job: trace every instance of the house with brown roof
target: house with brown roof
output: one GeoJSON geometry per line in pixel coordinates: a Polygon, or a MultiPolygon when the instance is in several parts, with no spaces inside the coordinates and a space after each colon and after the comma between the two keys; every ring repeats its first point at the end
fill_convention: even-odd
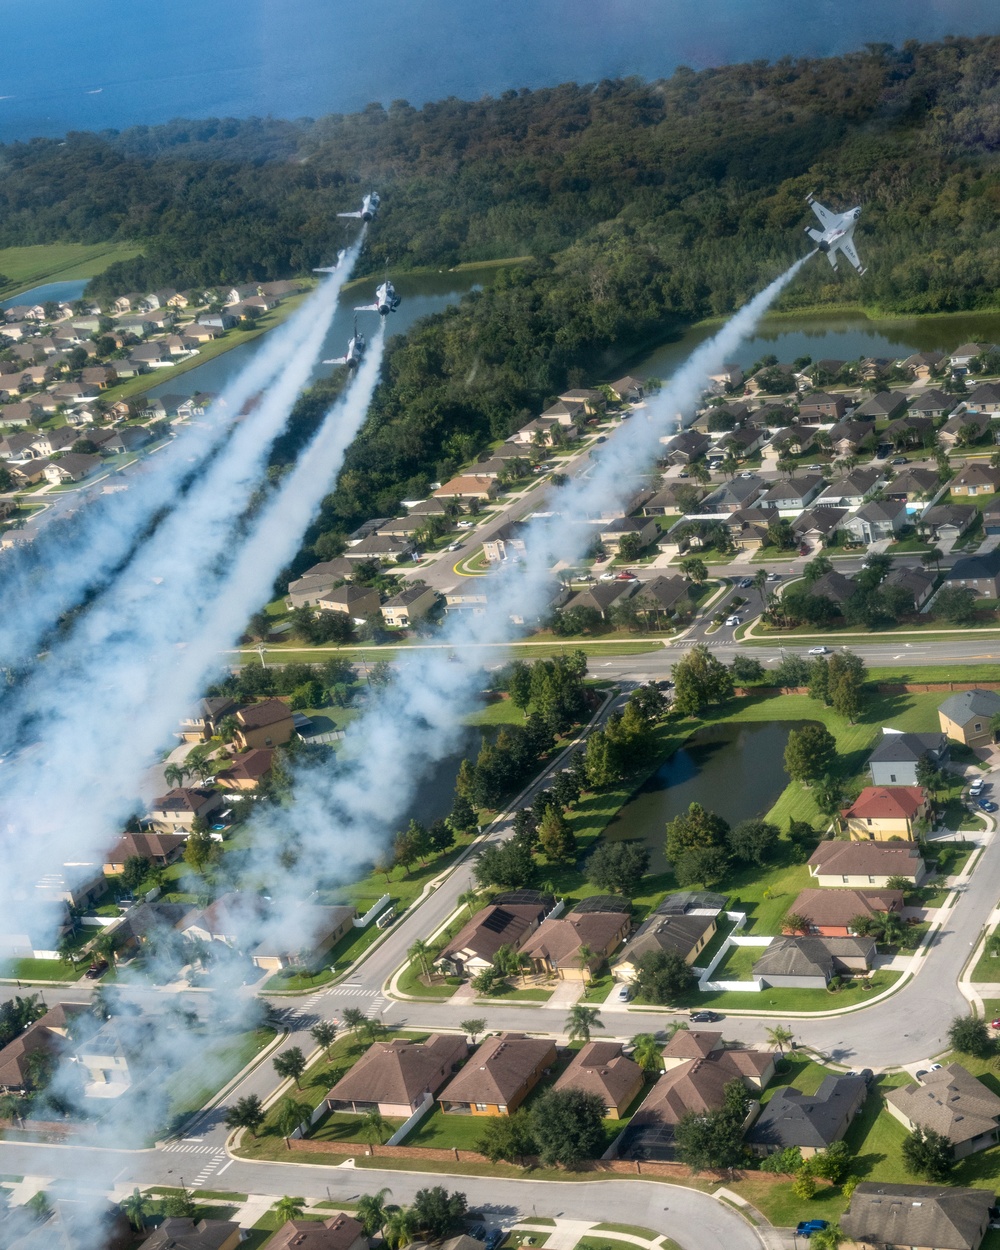
{"type": "Polygon", "coordinates": [[[568,916],[546,919],[537,930],[522,941],[518,951],[530,960],[536,973],[554,975],[562,979],[586,981],[623,942],[631,927],[631,920],[627,914],[616,912],[572,912],[568,916]],[[586,949],[591,953],[585,959],[583,954],[586,949]]]}
{"type": "Polygon", "coordinates": [[[289,742],[294,732],[294,720],[289,706],[280,699],[268,699],[241,709],[236,714],[237,728],[234,739],[240,750],[246,751],[252,748],[268,748],[283,745],[289,742]]]}
{"type": "Polygon", "coordinates": [[[339,1213],[320,1222],[302,1219],[289,1220],[268,1241],[268,1250],[368,1250],[369,1240],[360,1221],[344,1213],[339,1213]]]}
{"type": "Polygon", "coordinates": [[[848,419],[840,421],[831,428],[829,432],[832,450],[839,456],[846,456],[856,453],[863,442],[867,439],[874,436],[874,424],[870,421],[848,419]]]}
{"type": "Polygon", "coordinates": [[[854,1188],[848,1210],[840,1217],[840,1225],[846,1236],[865,1250],[979,1250],[991,1221],[991,1210],[996,1200],[993,1188],[966,1188],[882,1182],[861,1182],[854,1188]]]}
{"type": "Polygon", "coordinates": [[[627,375],[610,384],[610,389],[620,402],[629,403],[641,402],[644,397],[644,382],[631,376],[627,375]]]}
{"type": "Polygon", "coordinates": [[[5,1094],[26,1092],[32,1084],[32,1071],[36,1061],[33,1056],[40,1054],[55,1057],[61,1052],[61,1038],[43,1025],[41,1021],[36,1021],[23,1033],[12,1041],[0,1051],[0,1092],[5,1094]]]}
{"type": "Polygon", "coordinates": [[[177,834],[148,831],[139,833],[127,832],[123,833],[116,844],[107,851],[105,857],[104,872],[110,875],[122,873],[127,859],[137,857],[146,859],[156,866],[164,867],[179,858],[187,838],[177,834]]]}
{"type": "Polygon", "coordinates": [[[957,1160],[995,1145],[1000,1139],[1000,1098],[959,1063],[951,1063],[935,1070],[928,1070],[915,1082],[891,1091],[885,1095],[887,1110],[910,1131],[918,1127],[934,1130],[949,1140],[952,1147],[952,1157],[957,1160]]]}
{"type": "MultiPolygon", "coordinates": [[[[806,934],[830,937],[842,937],[853,936],[852,922],[859,916],[870,917],[888,912],[903,913],[903,894],[901,890],[879,889],[808,889],[802,890],[788,910],[788,915],[799,917],[804,921],[806,934]]],[[[784,931],[793,932],[786,925],[784,931]]]]}
{"type": "Polygon", "coordinates": [[[885,888],[890,878],[902,877],[916,886],[920,884],[926,875],[926,865],[916,845],[910,842],[846,841],[839,838],[820,843],[807,862],[810,874],[818,886],[825,888],[837,888],[845,886],[864,888],[871,886],[885,888]]]}
{"type": "Polygon", "coordinates": [[[473,975],[490,967],[497,952],[503,946],[517,946],[538,928],[555,903],[551,896],[540,895],[535,899],[519,903],[495,903],[478,912],[440,952],[437,963],[453,974],[461,976],[473,975]]]}
{"type": "Polygon", "coordinates": [[[799,402],[800,416],[806,419],[840,422],[847,409],[847,397],[842,394],[829,394],[822,392],[804,395],[799,402]]]}
{"type": "Polygon", "coordinates": [[[216,783],[219,787],[230,790],[251,791],[257,789],[270,772],[273,764],[274,752],[271,748],[255,748],[235,756],[227,767],[220,769],[216,774],[216,783]]]}
{"type": "Polygon", "coordinates": [[[190,787],[177,787],[156,798],[151,805],[148,818],[156,832],[175,833],[189,833],[196,818],[208,819],[222,804],[222,796],[214,791],[190,787]]]}
{"type": "Polygon", "coordinates": [[[915,836],[917,824],[930,819],[930,807],[926,791],[920,786],[866,786],[852,804],[841,812],[841,821],[851,839],[885,841],[892,839],[912,840],[915,836]]]}
{"type": "Polygon", "coordinates": [[[435,498],[464,500],[468,499],[491,500],[499,493],[500,487],[494,478],[472,474],[455,476],[433,492],[435,498]]]}
{"type": "Polygon", "coordinates": [[[556,1046],[550,1039],[530,1038],[520,1033],[504,1033],[484,1039],[465,1065],[440,1093],[439,1102],[444,1113],[494,1116],[511,1114],[518,1107],[557,1060],[556,1046]]]}
{"type": "Polygon", "coordinates": [[[976,461],[966,463],[949,485],[950,492],[957,496],[981,496],[995,494],[1000,488],[1000,469],[996,469],[987,463],[976,461]]]}
{"type": "Polygon", "coordinates": [[[197,1221],[186,1217],[168,1217],[163,1220],[154,1232],[141,1243],[139,1250],[236,1250],[242,1241],[242,1232],[237,1222],[201,1219],[197,1221]]]}
{"type": "Polygon", "coordinates": [[[691,966],[713,937],[717,928],[716,916],[708,914],[690,914],[664,915],[655,913],[644,921],[613,964],[614,979],[630,982],[636,978],[639,963],[646,954],[657,952],[667,952],[679,955],[691,966]]]}
{"type": "Polygon", "coordinates": [[[329,590],[317,599],[318,610],[333,612],[348,616],[355,624],[363,624],[366,619],[379,615],[380,599],[377,589],[347,584],[329,590]]]}
{"type": "Polygon", "coordinates": [[[385,1116],[407,1118],[417,1110],[429,1095],[434,1096],[455,1073],[468,1055],[468,1046],[463,1036],[434,1034],[421,1043],[399,1038],[386,1042],[375,1042],[329,1091],[325,1100],[328,1110],[366,1113],[376,1107],[385,1116]]]}
{"type": "Polygon", "coordinates": [[[557,1090],[576,1089],[599,1096],[603,1100],[606,1118],[620,1119],[643,1088],[643,1070],[631,1059],[623,1055],[621,1043],[609,1041],[590,1041],[581,1048],[554,1085],[557,1090]]]}

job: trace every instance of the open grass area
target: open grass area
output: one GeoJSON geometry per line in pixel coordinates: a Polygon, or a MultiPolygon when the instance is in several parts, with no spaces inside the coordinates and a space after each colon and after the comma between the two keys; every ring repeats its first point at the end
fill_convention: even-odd
{"type": "Polygon", "coordinates": [[[1000,983],[1000,953],[995,955],[990,952],[989,945],[979,958],[971,972],[970,978],[973,983],[1000,983]]]}
{"type": "Polygon", "coordinates": [[[269,1027],[248,1031],[202,1045],[194,1057],[169,1078],[165,1089],[169,1100],[168,1120],[170,1129],[174,1130],[189,1116],[200,1109],[274,1039],[275,1031],[269,1027]]]}
{"type": "Polygon", "coordinates": [[[575,1250],[635,1250],[634,1244],[599,1235],[588,1235],[581,1238],[576,1244],[575,1250]]]}
{"type": "Polygon", "coordinates": [[[760,947],[731,946],[723,960],[713,972],[712,979],[722,981],[743,981],[752,982],[752,969],[754,964],[761,956],[766,948],[760,947]]]}
{"type": "Polygon", "coordinates": [[[603,1222],[594,1226],[591,1232],[616,1232],[623,1233],[653,1241],[658,1240],[661,1235],[653,1230],[640,1226],[628,1224],[609,1222],[603,1222]]]}
{"type": "Polygon", "coordinates": [[[0,297],[8,299],[35,286],[60,281],[92,277],[102,272],[115,262],[130,259],[140,254],[142,248],[137,245],[122,243],[85,244],[65,242],[0,249],[0,272],[12,280],[7,286],[0,288],[0,297]]]}
{"type": "Polygon", "coordinates": [[[45,959],[25,958],[4,962],[0,967],[0,975],[8,979],[16,979],[20,981],[74,981],[81,978],[89,966],[89,961],[85,960],[75,964],[59,959],[51,960],[45,959]]]}
{"type": "MultiPolygon", "coordinates": [[[[721,1010],[735,1010],[755,1011],[766,1014],[823,1012],[860,1005],[890,988],[903,974],[879,969],[870,976],[871,990],[863,990],[860,981],[854,981],[835,992],[819,989],[768,988],[759,992],[749,991],[713,991],[701,992],[696,989],[676,999],[672,1005],[683,1009],[706,1008],[721,1010]]],[[[638,996],[634,1001],[636,1005],[644,1005],[644,1000],[638,996]]]]}
{"type": "Polygon", "coordinates": [[[445,1114],[438,1105],[408,1134],[403,1145],[437,1148],[457,1148],[463,1150],[476,1150],[486,1124],[487,1117],[457,1114],[445,1114]]]}
{"type": "Polygon", "coordinates": [[[441,1000],[450,998],[455,992],[459,983],[454,977],[451,984],[444,978],[435,977],[428,985],[422,978],[423,974],[419,963],[409,963],[398,978],[397,985],[400,993],[413,997],[437,999],[441,1000]]]}

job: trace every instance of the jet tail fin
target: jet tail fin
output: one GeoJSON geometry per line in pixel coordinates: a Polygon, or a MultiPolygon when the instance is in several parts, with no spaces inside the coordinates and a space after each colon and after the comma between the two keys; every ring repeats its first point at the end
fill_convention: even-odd
{"type": "Polygon", "coordinates": [[[338,217],[345,218],[360,219],[362,216],[362,212],[358,211],[354,211],[352,212],[342,212],[337,214],[338,217]]]}

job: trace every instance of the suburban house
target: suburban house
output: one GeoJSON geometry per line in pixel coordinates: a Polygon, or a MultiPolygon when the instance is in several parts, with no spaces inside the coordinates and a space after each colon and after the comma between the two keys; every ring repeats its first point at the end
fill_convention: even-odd
{"type": "Polygon", "coordinates": [[[659,576],[643,583],[641,587],[631,598],[631,605],[641,615],[654,618],[661,614],[671,615],[685,612],[691,608],[690,584],[683,578],[676,576],[659,576]]]}
{"type": "Polygon", "coordinates": [[[839,456],[846,456],[856,453],[865,439],[874,435],[874,426],[871,421],[857,420],[851,419],[840,421],[829,430],[829,434],[831,441],[831,449],[839,456]]]}
{"type": "Polygon", "coordinates": [[[128,859],[137,857],[148,860],[153,866],[164,867],[180,857],[186,840],[182,835],[149,831],[141,833],[126,832],[122,834],[117,843],[105,853],[104,872],[109,875],[122,873],[128,859]]]}
{"type": "Polygon", "coordinates": [[[937,1069],[927,1071],[917,1081],[888,1092],[885,1097],[888,1111],[910,1131],[918,1126],[936,1131],[948,1139],[952,1146],[952,1157],[957,1160],[995,1145],[1000,1137],[1000,1098],[959,1063],[953,1062],[937,1069]]]}
{"type": "Polygon", "coordinates": [[[234,740],[241,751],[257,748],[281,746],[289,742],[294,732],[294,721],[289,705],[278,699],[268,699],[239,710],[235,715],[237,726],[234,740]]]}
{"type": "Polygon", "coordinates": [[[697,1030],[676,1030],[661,1053],[665,1072],[692,1061],[706,1060],[727,1074],[725,1080],[739,1079],[751,1090],[762,1091],[775,1074],[776,1055],[772,1051],[748,1049],[724,1042],[721,1031],[697,1030]]]}
{"type": "Polygon", "coordinates": [[[197,1221],[186,1217],[168,1217],[161,1222],[155,1231],[140,1244],[139,1250],[238,1250],[243,1237],[239,1224],[231,1221],[201,1219],[197,1221]]]}
{"type": "Polygon", "coordinates": [[[907,397],[901,392],[891,392],[883,391],[872,396],[859,405],[854,414],[855,419],[867,419],[872,420],[885,419],[892,420],[906,410],[907,404],[907,397]]]}
{"type": "Polygon", "coordinates": [[[979,442],[986,438],[990,430],[991,418],[987,413],[968,410],[951,416],[938,432],[938,439],[941,445],[947,449],[979,442]]]}
{"type": "Polygon", "coordinates": [[[306,570],[302,576],[290,583],[285,603],[291,609],[302,607],[316,606],[320,598],[329,591],[339,582],[352,578],[356,568],[351,561],[342,556],[329,561],[321,562],[306,570]]]}
{"type": "Polygon", "coordinates": [[[948,739],[943,733],[917,734],[883,729],[882,737],[868,758],[867,764],[874,786],[916,786],[920,784],[917,774],[919,761],[926,759],[936,767],[946,761],[948,753],[948,739]]]}
{"type": "Polygon", "coordinates": [[[971,747],[991,746],[995,737],[992,726],[992,719],[1000,713],[1000,693],[986,690],[974,689],[953,694],[938,707],[939,722],[942,731],[948,738],[971,747]]]}
{"type": "Polygon", "coordinates": [[[77,1044],[74,1055],[84,1077],[84,1094],[89,1097],[118,1098],[133,1085],[128,1053],[143,1049],[143,1041],[131,1027],[125,1037],[119,1021],[107,1019],[97,1031],[77,1044]]]}
{"type": "Polygon", "coordinates": [[[913,398],[908,411],[916,416],[926,417],[936,421],[950,413],[955,406],[956,402],[955,398],[935,388],[930,388],[913,398]]]}
{"type": "Polygon", "coordinates": [[[812,596],[818,598],[825,598],[839,607],[843,606],[857,590],[857,586],[852,577],[837,570],[833,570],[818,577],[808,588],[808,593],[812,596]]]}
{"type": "Polygon", "coordinates": [[[846,518],[842,524],[842,528],[858,541],[867,544],[896,537],[909,521],[904,502],[887,500],[870,500],[855,514],[846,518]]]}
{"type": "Polygon", "coordinates": [[[805,923],[807,935],[830,937],[846,937],[855,935],[851,925],[855,918],[893,912],[901,914],[903,907],[903,894],[901,890],[885,889],[806,889],[801,891],[787,913],[801,918],[805,923]]]}
{"type": "Polygon", "coordinates": [[[930,418],[917,416],[906,413],[889,424],[881,433],[880,437],[883,441],[901,447],[933,446],[936,440],[934,423],[930,418]]]}
{"type": "Polygon", "coordinates": [[[388,626],[404,628],[425,617],[438,601],[438,592],[424,583],[417,581],[410,584],[384,603],[380,608],[383,619],[388,626]]]}
{"type": "Polygon", "coordinates": [[[473,499],[484,500],[491,500],[498,494],[500,489],[497,482],[493,478],[472,474],[455,476],[433,492],[435,497],[441,499],[451,498],[461,500],[473,499]]]}
{"type": "Polygon", "coordinates": [[[798,541],[810,547],[821,545],[828,541],[839,527],[843,519],[847,515],[846,510],[827,506],[815,506],[804,511],[792,520],[792,529],[798,541]]]}
{"type": "Polygon", "coordinates": [[[859,508],[877,490],[884,484],[884,476],[877,470],[862,468],[831,482],[816,500],[816,506],[830,506],[840,508],[859,508]]]}
{"type": "Polygon", "coordinates": [[[802,396],[799,402],[800,416],[807,419],[819,420],[825,423],[831,421],[840,423],[847,409],[847,398],[842,394],[833,395],[822,392],[802,396]]]}
{"type": "Polygon", "coordinates": [[[581,1048],[554,1085],[557,1090],[576,1089],[599,1096],[603,1100],[606,1118],[620,1119],[643,1088],[643,1071],[636,1062],[622,1055],[622,1043],[610,1041],[590,1041],[581,1048]]]}
{"type": "Polygon", "coordinates": [[[589,416],[598,415],[603,412],[606,406],[606,397],[602,391],[591,388],[581,388],[567,391],[558,397],[559,401],[572,409],[578,409],[582,404],[583,412],[589,416]]]}
{"type": "Polygon", "coordinates": [[[772,436],[771,443],[773,448],[779,455],[788,454],[794,455],[803,453],[815,446],[815,436],[819,432],[816,426],[802,425],[795,423],[780,429],[772,436]]]}
{"type": "Polygon", "coordinates": [[[910,372],[916,380],[927,381],[932,375],[932,371],[938,369],[945,358],[942,352],[935,351],[926,351],[913,354],[899,362],[900,366],[910,372]]]}
{"type": "Polygon", "coordinates": [[[374,1042],[328,1093],[325,1100],[328,1110],[365,1113],[376,1107],[385,1116],[407,1118],[417,1110],[429,1095],[434,1096],[455,1073],[467,1056],[469,1049],[464,1036],[433,1034],[421,1043],[399,1038],[386,1042],[374,1042]]]}
{"type": "Polygon", "coordinates": [[[1000,384],[994,383],[983,383],[976,387],[965,399],[966,410],[971,413],[982,414],[1000,415],[1000,384]]]}
{"type": "Polygon", "coordinates": [[[920,526],[928,529],[934,541],[955,541],[969,530],[979,517],[979,510],[973,505],[949,504],[941,504],[928,509],[920,518],[920,526]]]}
{"type": "Polygon", "coordinates": [[[809,1158],[843,1138],[852,1121],[861,1109],[869,1090],[864,1076],[830,1076],[825,1077],[816,1093],[806,1094],[792,1087],[782,1087],[775,1092],[746,1136],[746,1140],[756,1154],[763,1155],[779,1152],[790,1147],[798,1147],[804,1158],[809,1158]]]}
{"type": "Polygon", "coordinates": [[[207,907],[190,909],[175,925],[175,929],[185,937],[207,943],[217,941],[236,949],[242,949],[245,943],[255,937],[266,912],[266,903],[258,894],[232,891],[222,895],[207,907]]]}
{"type": "Polygon", "coordinates": [[[653,913],[640,927],[613,964],[614,979],[630,982],[635,979],[640,959],[649,952],[665,951],[679,955],[691,966],[716,933],[717,921],[714,915],[697,914],[663,915],[653,913]]]}
{"type": "Polygon", "coordinates": [[[926,865],[916,845],[910,842],[847,841],[840,839],[822,841],[807,862],[810,874],[818,886],[826,888],[847,886],[863,888],[870,886],[885,888],[891,878],[902,877],[916,885],[920,885],[926,874],[926,865]]]}
{"type": "Polygon", "coordinates": [[[78,482],[98,469],[102,463],[99,456],[68,452],[62,455],[59,460],[52,461],[44,468],[44,475],[47,481],[57,485],[78,482]]]}
{"type": "Polygon", "coordinates": [[[554,898],[530,891],[512,893],[511,900],[523,894],[523,901],[503,901],[504,896],[472,917],[453,939],[440,951],[437,963],[456,975],[473,975],[491,966],[497,951],[503,946],[517,947],[522,941],[537,929],[554,905],[554,898]]]}
{"type": "Polygon", "coordinates": [[[896,586],[903,588],[912,595],[915,609],[919,611],[930,598],[936,585],[936,574],[925,569],[907,567],[897,564],[882,582],[883,587],[896,586]]]}
{"type": "MultiPolygon", "coordinates": [[[[36,1061],[33,1057],[39,1053],[56,1058],[62,1051],[65,1039],[64,1029],[56,1030],[49,1027],[47,1021],[52,1011],[32,1024],[26,1030],[0,1050],[0,1094],[26,1093],[31,1084],[36,1061]]],[[[71,1010],[78,1009],[76,1004],[61,1005],[71,1010]]]]}
{"type": "Polygon", "coordinates": [[[942,487],[937,471],[916,467],[905,469],[884,488],[885,498],[907,502],[913,502],[932,498],[942,487]]]}
{"type": "Polygon", "coordinates": [[[664,462],[677,465],[685,465],[703,456],[711,446],[711,439],[705,435],[693,430],[686,430],[666,440],[666,446],[661,458],[664,462]]]}
{"type": "Polygon", "coordinates": [[[300,911],[299,929],[297,934],[289,934],[286,927],[272,921],[267,924],[268,935],[247,952],[255,966],[270,971],[275,971],[289,967],[309,966],[328,952],[343,938],[353,931],[356,908],[352,905],[306,904],[300,911]]]}
{"type": "Polygon", "coordinates": [[[622,944],[632,926],[628,915],[618,912],[589,912],[572,912],[564,917],[546,919],[535,932],[522,941],[518,951],[530,960],[536,973],[555,975],[562,979],[588,981],[594,971],[622,944]],[[585,958],[584,951],[591,952],[585,958]]]}
{"type": "Polygon", "coordinates": [[[576,608],[588,608],[598,612],[603,619],[607,613],[619,601],[629,597],[637,591],[638,587],[636,582],[628,580],[616,581],[600,582],[573,595],[564,605],[563,611],[568,612],[576,608]]]}
{"type": "Polygon", "coordinates": [[[634,533],[638,539],[641,549],[645,549],[659,537],[659,530],[654,519],[630,517],[623,517],[601,524],[599,534],[601,543],[608,552],[618,552],[623,538],[634,533]]]}
{"type": "Polygon", "coordinates": [[[217,734],[221,721],[238,711],[239,705],[234,699],[226,697],[209,697],[201,700],[197,708],[180,722],[179,735],[184,742],[197,743],[205,742],[217,734]]]}
{"type": "Polygon", "coordinates": [[[824,479],[819,474],[806,474],[783,481],[776,482],[756,503],[759,508],[769,510],[799,510],[808,505],[820,492],[824,485],[824,479]]]}
{"type": "Polygon", "coordinates": [[[704,494],[704,490],[698,486],[687,481],[681,481],[670,479],[643,506],[643,515],[650,516],[659,516],[682,512],[677,493],[681,492],[681,499],[689,491],[695,504],[704,494]]]}
{"type": "Polygon", "coordinates": [[[297,1219],[287,1221],[267,1242],[269,1250],[368,1250],[369,1242],[361,1222],[342,1212],[321,1221],[297,1219]]]}
{"type": "Polygon", "coordinates": [[[251,791],[258,789],[262,781],[270,772],[273,764],[274,752],[271,748],[252,748],[233,757],[231,762],[216,773],[216,785],[228,790],[251,791]]]}
{"type": "Polygon", "coordinates": [[[890,787],[882,786],[865,787],[851,805],[841,812],[841,820],[851,839],[885,841],[892,839],[913,840],[917,825],[930,819],[930,808],[926,792],[920,786],[899,784],[890,787]]]}
{"type": "Polygon", "coordinates": [[[634,403],[642,401],[644,397],[644,383],[636,378],[627,375],[610,384],[610,389],[620,402],[627,403],[634,403]]]}
{"type": "Polygon", "coordinates": [[[484,556],[489,564],[501,563],[507,560],[522,558],[525,554],[525,535],[527,527],[522,523],[503,524],[483,541],[484,556]]]}
{"type": "Polygon", "coordinates": [[[509,1114],[517,1108],[557,1060],[555,1043],[548,1039],[530,1038],[520,1033],[504,1033],[487,1038],[482,1042],[465,1065],[440,1093],[439,1102],[444,1113],[496,1116],[509,1114]]]}
{"type": "Polygon", "coordinates": [[[834,977],[866,973],[871,967],[878,948],[874,939],[860,936],[834,937],[810,936],[787,936],[774,939],[752,966],[752,978],[764,988],[826,988],[834,977]]]}
{"type": "Polygon", "coordinates": [[[178,787],[155,799],[151,806],[148,819],[156,832],[176,833],[180,832],[189,833],[196,818],[209,820],[214,812],[221,807],[223,799],[219,792],[187,787],[178,787]]]}
{"type": "Polygon", "coordinates": [[[996,494],[1000,487],[1000,469],[996,469],[987,463],[976,461],[966,463],[948,485],[951,494],[957,496],[980,496],[996,494]]]}
{"type": "Polygon", "coordinates": [[[355,624],[362,624],[366,619],[379,615],[380,601],[378,591],[368,587],[348,584],[329,590],[317,600],[318,610],[333,612],[348,616],[355,624]]]}
{"type": "Polygon", "coordinates": [[[991,1209],[996,1201],[993,1188],[966,1188],[882,1182],[861,1182],[854,1188],[847,1211],[840,1218],[840,1225],[845,1235],[865,1250],[978,1250],[991,1221],[991,1209]]]}
{"type": "Polygon", "coordinates": [[[951,587],[957,586],[972,589],[978,596],[991,599],[1000,599],[1000,550],[996,549],[985,553],[968,555],[958,560],[944,575],[945,584],[951,587]]]}
{"type": "Polygon", "coordinates": [[[729,432],[718,442],[716,450],[730,452],[738,459],[742,460],[761,449],[768,439],[767,430],[751,426],[738,428],[729,432]]]}
{"type": "Polygon", "coordinates": [[[759,495],[768,487],[764,479],[755,475],[749,478],[738,477],[721,485],[700,502],[700,510],[704,513],[736,512],[757,500],[759,495]]]}
{"type": "Polygon", "coordinates": [[[736,547],[742,550],[756,551],[768,543],[769,526],[774,522],[774,511],[752,506],[730,514],[725,524],[736,547]]]}
{"type": "Polygon", "coordinates": [[[391,534],[373,533],[356,542],[349,545],[345,553],[346,558],[350,561],[373,561],[381,563],[394,564],[409,558],[415,549],[412,539],[391,534]]]}

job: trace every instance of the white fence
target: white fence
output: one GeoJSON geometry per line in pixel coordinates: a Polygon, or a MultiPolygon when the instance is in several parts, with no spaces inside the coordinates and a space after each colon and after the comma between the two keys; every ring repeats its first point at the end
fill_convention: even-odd
{"type": "Polygon", "coordinates": [[[434,1106],[434,1097],[426,1090],[422,1102],[412,1114],[388,1140],[387,1145],[394,1146],[400,1144],[415,1125],[420,1122],[434,1106]]]}
{"type": "Polygon", "coordinates": [[[732,947],[751,947],[766,949],[774,939],[770,936],[736,936],[736,932],[746,924],[746,913],[734,913],[726,912],[726,917],[735,921],[734,930],[726,939],[706,969],[699,971],[698,987],[701,992],[735,991],[750,992],[759,992],[762,987],[758,981],[719,981],[711,979],[714,971],[725,959],[732,947]]]}
{"type": "Polygon", "coordinates": [[[375,902],[363,916],[354,918],[353,922],[353,926],[357,928],[363,928],[380,912],[388,905],[391,900],[389,894],[384,894],[375,902]]]}

